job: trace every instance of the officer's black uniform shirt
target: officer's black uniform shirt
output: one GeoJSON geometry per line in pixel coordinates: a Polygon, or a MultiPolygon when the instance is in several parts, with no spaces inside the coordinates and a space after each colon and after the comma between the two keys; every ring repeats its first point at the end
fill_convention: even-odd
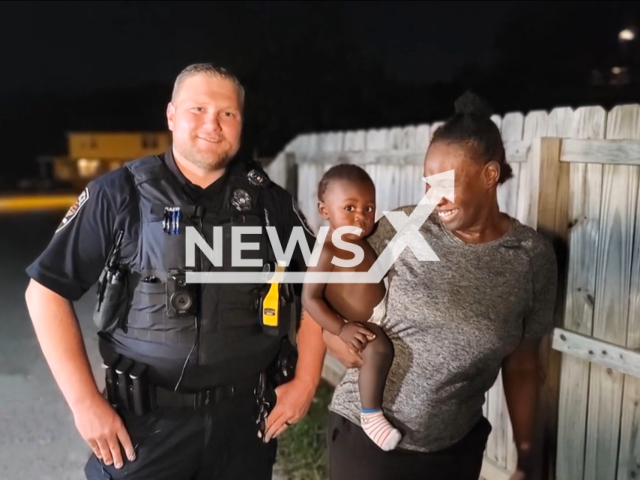
{"type": "MultiPolygon", "coordinates": [[[[73,207],[69,210],[44,251],[25,271],[31,278],[63,297],[73,301],[78,300],[97,283],[115,239],[116,224],[125,231],[125,240],[122,247],[123,255],[135,248],[134,242],[137,238],[138,218],[132,218],[132,204],[136,199],[132,192],[133,186],[128,171],[123,167],[90,181],[73,207]],[[136,229],[133,237],[129,237],[126,232],[136,229]]],[[[280,186],[273,184],[263,190],[265,204],[273,224],[282,226],[285,239],[281,241],[286,246],[288,232],[299,225],[305,229],[310,250],[314,248],[315,238],[295,205],[291,196],[280,186]]],[[[179,170],[170,149],[160,156],[180,187],[195,203],[217,210],[224,197],[228,173],[204,189],[191,183],[179,170]]],[[[210,383],[219,383],[224,376],[219,371],[211,372],[186,368],[182,385],[189,389],[205,387],[210,383]]],[[[147,347],[134,341],[123,342],[115,332],[114,336],[101,333],[102,342],[100,346],[103,356],[115,349],[121,354],[147,347]]],[[[180,372],[186,359],[181,355],[174,359],[168,354],[164,368],[176,372],[180,372]]],[[[292,260],[292,269],[304,270],[305,263],[298,245],[292,260]]],[[[232,363],[222,361],[219,370],[225,370],[229,380],[234,379],[232,363]]]]}

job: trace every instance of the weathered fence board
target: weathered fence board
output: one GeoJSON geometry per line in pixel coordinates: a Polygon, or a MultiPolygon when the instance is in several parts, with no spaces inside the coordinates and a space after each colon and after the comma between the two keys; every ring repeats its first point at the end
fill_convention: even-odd
{"type": "MultiPolygon", "coordinates": [[[[640,219],[639,212],[640,166],[619,166],[615,167],[628,175],[628,202],[625,206],[628,210],[626,229],[631,234],[624,239],[630,243],[622,245],[628,255],[630,262],[624,265],[624,273],[628,276],[629,288],[624,291],[627,308],[626,325],[626,342],[622,344],[629,349],[640,349],[640,219]]],[[[626,375],[623,379],[622,411],[617,480],[630,480],[640,477],[640,441],[638,434],[640,427],[640,378],[626,375]]],[[[617,108],[615,120],[619,122],[608,137],[618,139],[635,139],[640,146],[640,105],[628,105],[617,108]]]]}
{"type": "Polygon", "coordinates": [[[559,328],[554,330],[553,343],[554,349],[571,356],[608,368],[630,375],[640,378],[640,353],[636,351],[607,342],[573,332],[569,330],[559,328]]]}
{"type": "MultiPolygon", "coordinates": [[[[570,165],[569,215],[568,223],[570,227],[566,304],[564,323],[566,329],[591,337],[593,325],[593,312],[595,297],[597,249],[600,218],[602,165],[594,164],[575,163],[570,165]]],[[[584,476],[584,460],[590,366],[588,362],[572,356],[564,356],[562,363],[559,408],[557,470],[558,478],[569,480],[582,480],[584,476]]],[[[605,134],[606,111],[600,107],[584,107],[576,110],[571,135],[575,138],[603,138],[605,134]]]]}
{"type": "MultiPolygon", "coordinates": [[[[571,108],[557,108],[549,114],[547,128],[547,138],[534,141],[533,146],[540,145],[540,169],[538,177],[538,186],[536,220],[534,227],[547,236],[551,236],[558,245],[567,244],[569,232],[567,221],[569,209],[570,165],[559,161],[562,141],[560,139],[570,136],[573,128],[573,113],[571,108]]],[[[561,354],[553,350],[551,338],[547,337],[541,340],[540,354],[546,376],[540,393],[539,412],[539,424],[536,437],[536,443],[539,453],[537,457],[541,466],[532,478],[551,478],[555,474],[557,445],[558,417],[558,408],[561,366],[561,354]]],[[[559,279],[554,322],[555,326],[562,326],[562,314],[566,290],[566,269],[563,261],[559,270],[559,279]]],[[[563,258],[562,250],[558,249],[559,260],[563,258]]]]}
{"type": "Polygon", "coordinates": [[[602,159],[605,158],[611,163],[618,165],[640,165],[640,140],[616,140],[612,139],[600,140],[591,140],[569,139],[563,145],[561,156],[561,161],[583,163],[602,163],[602,159]]]}
{"type": "MultiPolygon", "coordinates": [[[[597,276],[593,337],[619,345],[625,345],[628,319],[633,229],[638,188],[637,167],[607,164],[603,168],[603,177],[600,240],[598,251],[597,276]]],[[[591,372],[585,470],[585,480],[598,480],[606,478],[616,478],[624,379],[623,374],[608,368],[592,365],[591,372]]],[[[618,138],[628,135],[624,119],[625,107],[616,107],[608,115],[607,138],[618,138]]]]}

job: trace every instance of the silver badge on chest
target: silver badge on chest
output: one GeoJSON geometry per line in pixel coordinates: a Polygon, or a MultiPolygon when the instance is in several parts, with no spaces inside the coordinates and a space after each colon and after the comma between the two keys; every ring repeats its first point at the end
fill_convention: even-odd
{"type": "Polygon", "coordinates": [[[239,211],[242,212],[249,212],[252,208],[252,200],[249,194],[245,190],[241,189],[238,189],[234,191],[230,201],[231,205],[239,211]]]}

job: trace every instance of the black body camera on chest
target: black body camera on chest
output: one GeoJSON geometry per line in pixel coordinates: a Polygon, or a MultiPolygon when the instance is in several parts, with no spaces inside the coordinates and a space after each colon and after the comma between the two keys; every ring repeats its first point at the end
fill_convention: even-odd
{"type": "Polygon", "coordinates": [[[167,315],[171,318],[192,316],[196,314],[198,295],[198,284],[188,284],[186,281],[186,272],[179,269],[171,269],[167,278],[167,284],[166,291],[167,299],[166,303],[167,309],[167,315]]]}

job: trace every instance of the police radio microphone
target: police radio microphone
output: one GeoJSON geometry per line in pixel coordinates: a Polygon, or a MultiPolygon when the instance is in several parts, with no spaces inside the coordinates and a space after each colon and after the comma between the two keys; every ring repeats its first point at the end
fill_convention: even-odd
{"type": "Polygon", "coordinates": [[[193,214],[191,216],[190,214],[190,219],[196,222],[199,228],[198,228],[200,235],[204,237],[204,235],[202,229],[203,228],[202,223],[204,217],[206,213],[206,209],[204,205],[200,204],[198,204],[195,209],[193,214]]]}
{"type": "MultiPolygon", "coordinates": [[[[186,283],[185,274],[179,270],[170,270],[168,279],[167,300],[167,312],[170,317],[193,316],[196,333],[193,344],[182,367],[181,373],[173,390],[177,392],[183,378],[186,368],[199,339],[199,330],[197,296],[197,287],[186,283]]],[[[197,222],[200,235],[204,236],[202,229],[202,221],[206,213],[206,209],[204,205],[198,204],[193,213],[188,217],[193,221],[197,222]]]]}
{"type": "Polygon", "coordinates": [[[199,204],[196,208],[196,216],[199,218],[205,217],[204,216],[206,212],[206,207],[203,205],[199,204]]]}
{"type": "Polygon", "coordinates": [[[206,212],[206,208],[203,204],[198,204],[195,208],[194,212],[191,216],[192,219],[202,220],[204,217],[206,212]]]}

